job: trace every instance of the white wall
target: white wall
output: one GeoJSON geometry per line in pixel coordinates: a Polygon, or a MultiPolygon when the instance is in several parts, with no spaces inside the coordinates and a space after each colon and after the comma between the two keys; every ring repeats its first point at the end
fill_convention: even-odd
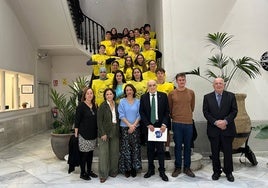
{"type": "Polygon", "coordinates": [[[70,91],[68,84],[71,84],[78,77],[91,76],[92,72],[92,66],[87,66],[86,63],[88,59],[88,57],[84,56],[53,56],[51,60],[52,60],[52,64],[51,71],[52,72],[51,83],[52,87],[54,88],[61,93],[66,93],[64,94],[68,95],[70,91]],[[58,86],[53,87],[53,80],[58,80],[58,86]]]}
{"type": "Polygon", "coordinates": [[[104,1],[98,0],[80,0],[80,5],[85,15],[86,15],[94,20],[104,26],[105,30],[109,30],[113,27],[117,28],[118,32],[122,32],[124,27],[128,27],[129,29],[133,29],[136,27],[140,28],[142,26],[147,22],[147,0],[108,0],[104,1]]]}
{"type": "Polygon", "coordinates": [[[35,62],[35,56],[34,50],[16,17],[6,0],[1,0],[0,3],[0,41],[0,55],[1,59],[0,64],[0,68],[9,70],[31,74],[34,74],[35,68],[34,64],[35,62]]]}
{"type": "MultiPolygon", "coordinates": [[[[268,30],[268,13],[267,9],[268,5],[268,1],[264,0],[231,0],[227,1],[215,0],[204,0],[200,1],[192,0],[170,0],[168,1],[162,1],[163,19],[163,37],[161,40],[163,44],[163,64],[169,75],[169,79],[179,72],[191,70],[200,66],[203,73],[206,68],[207,58],[211,56],[209,49],[206,47],[205,37],[208,33],[221,32],[225,32],[235,35],[234,41],[225,53],[235,58],[245,56],[249,56],[259,60],[261,55],[268,50],[267,36],[268,30]]],[[[242,75],[238,75],[236,80],[229,89],[234,92],[240,92],[247,93],[246,105],[248,113],[252,120],[268,120],[267,112],[268,110],[268,100],[265,101],[268,90],[268,73],[261,69],[262,76],[254,80],[250,80],[246,77],[242,75]]],[[[195,118],[197,121],[204,120],[202,113],[202,102],[204,94],[212,91],[212,86],[207,82],[198,77],[192,76],[187,77],[188,87],[194,89],[196,96],[196,101],[195,118]]]]}

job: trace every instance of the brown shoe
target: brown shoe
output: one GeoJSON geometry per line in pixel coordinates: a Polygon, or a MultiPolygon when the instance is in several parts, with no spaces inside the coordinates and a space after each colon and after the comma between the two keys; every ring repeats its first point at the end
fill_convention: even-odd
{"type": "Polygon", "coordinates": [[[100,183],[103,183],[107,180],[105,178],[100,178],[100,183]]]}
{"type": "Polygon", "coordinates": [[[190,168],[184,168],[184,172],[187,176],[191,177],[195,177],[195,175],[191,170],[190,168]]]}
{"type": "Polygon", "coordinates": [[[172,177],[177,177],[181,172],[181,168],[175,168],[172,174],[172,177]]]}
{"type": "Polygon", "coordinates": [[[115,173],[114,174],[110,174],[109,176],[114,178],[118,175],[115,173]]]}

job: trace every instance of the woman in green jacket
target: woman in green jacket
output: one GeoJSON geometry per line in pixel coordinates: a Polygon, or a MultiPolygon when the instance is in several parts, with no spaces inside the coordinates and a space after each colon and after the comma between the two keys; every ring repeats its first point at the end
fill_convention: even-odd
{"type": "Polygon", "coordinates": [[[98,110],[97,117],[98,132],[99,154],[99,169],[100,183],[104,183],[108,177],[108,176],[115,177],[117,176],[118,172],[119,149],[119,123],[118,106],[115,102],[115,94],[112,88],[107,88],[104,92],[104,97],[105,101],[101,104],[98,110]]]}

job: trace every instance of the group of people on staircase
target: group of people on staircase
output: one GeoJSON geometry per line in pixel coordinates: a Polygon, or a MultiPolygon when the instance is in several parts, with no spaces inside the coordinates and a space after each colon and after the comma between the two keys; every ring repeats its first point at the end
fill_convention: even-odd
{"type": "MultiPolygon", "coordinates": [[[[141,144],[147,144],[148,170],[143,177],[148,178],[155,174],[154,160],[156,156],[159,163],[159,175],[164,182],[169,180],[165,172],[165,157],[170,158],[169,148],[170,132],[172,128],[175,145],[175,167],[171,177],[176,177],[182,172],[191,177],[196,177],[191,168],[191,146],[193,134],[193,114],[195,106],[195,95],[194,91],[186,87],[186,73],[178,73],[175,78],[176,88],[173,82],[167,82],[165,71],[157,62],[156,54],[147,53],[147,49],[156,48],[156,42],[151,47],[151,42],[156,33],[150,31],[150,25],[146,23],[142,29],[136,29],[132,30],[124,29],[121,36],[115,28],[106,33],[106,39],[101,43],[98,54],[93,55],[87,64],[93,66],[92,82],[83,92],[81,102],[77,107],[75,119],[75,135],[78,139],[79,149],[81,153],[80,162],[81,173],[80,178],[87,180],[98,177],[91,169],[94,149],[98,143],[99,171],[99,176],[101,184],[110,177],[116,177],[119,172],[128,177],[134,177],[142,170],[141,151],[141,144]],[[148,140],[148,131],[154,132],[157,127],[161,133],[167,132],[167,141],[163,142],[148,140]]],[[[229,152],[234,134],[234,121],[237,111],[236,102],[233,94],[225,91],[223,79],[217,78],[214,82],[214,95],[220,94],[225,102],[223,111],[216,105],[216,98],[209,94],[204,97],[203,111],[208,123],[207,129],[212,151],[213,174],[211,179],[218,180],[223,170],[229,181],[234,181],[232,163],[232,156],[229,152]],[[224,152],[224,169],[220,167],[219,156],[220,149],[224,152]]]]}

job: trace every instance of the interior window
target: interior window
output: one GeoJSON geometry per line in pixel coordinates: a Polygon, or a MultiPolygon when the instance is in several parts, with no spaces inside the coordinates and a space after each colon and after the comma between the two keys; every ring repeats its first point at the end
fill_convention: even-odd
{"type": "Polygon", "coordinates": [[[33,75],[16,72],[9,71],[5,70],[0,70],[0,91],[1,89],[0,96],[0,110],[3,111],[11,110],[15,110],[34,107],[34,77],[33,75]]]}

